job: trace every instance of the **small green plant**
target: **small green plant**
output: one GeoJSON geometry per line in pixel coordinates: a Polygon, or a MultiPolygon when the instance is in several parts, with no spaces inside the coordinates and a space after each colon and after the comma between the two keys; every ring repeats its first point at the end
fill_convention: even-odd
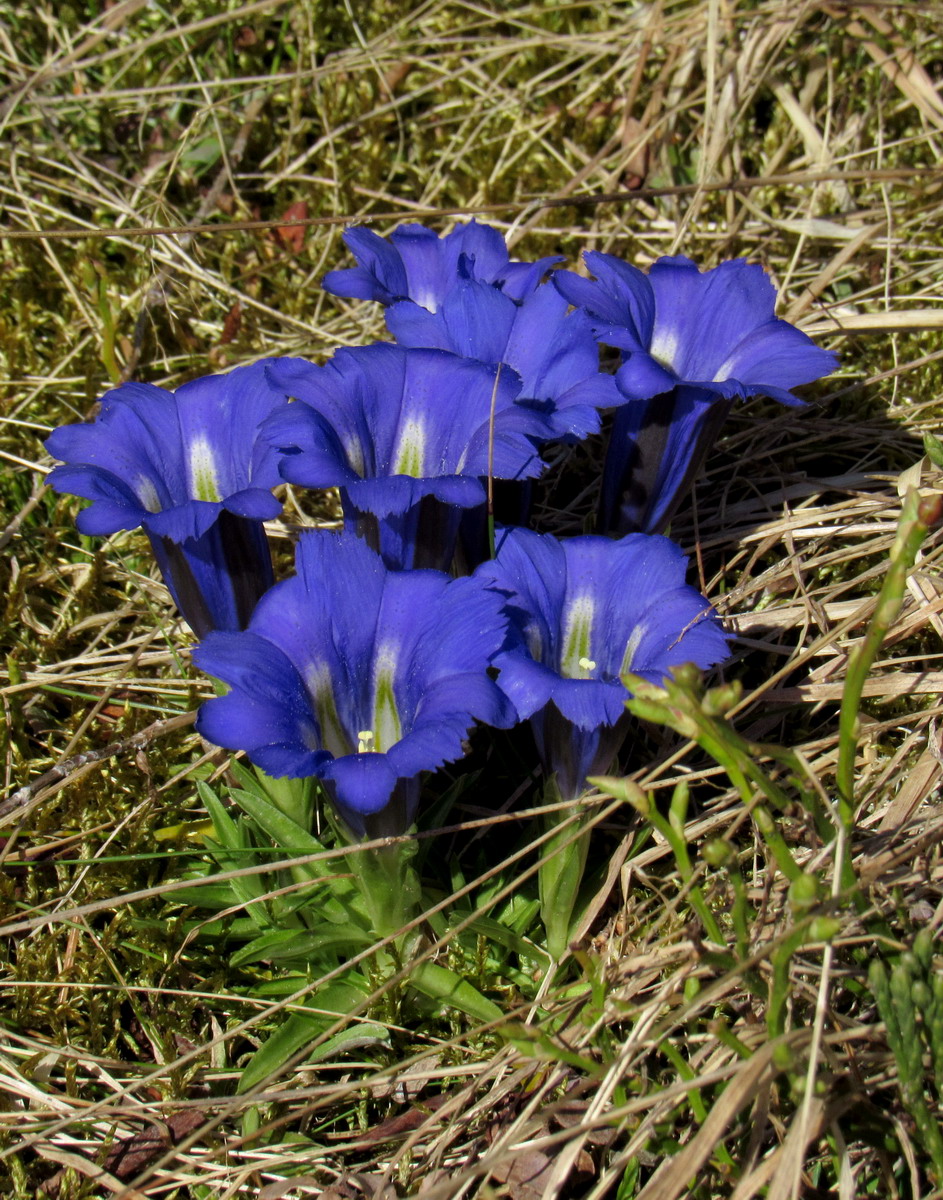
{"type": "MultiPolygon", "coordinates": [[[[223,799],[206,784],[197,785],[213,825],[205,840],[213,865],[194,874],[194,888],[177,893],[174,900],[219,912],[219,917],[190,922],[190,936],[234,945],[228,961],[233,969],[250,973],[262,967],[277,971],[283,985],[304,992],[305,1012],[293,1011],[251,1060],[240,1079],[240,1090],[247,1090],[280,1069],[309,1044],[319,1058],[369,1038],[389,1040],[382,1025],[355,1023],[322,1046],[316,1040],[342,1017],[362,1013],[389,1019],[397,1017],[397,997],[405,986],[486,1024],[501,1022],[502,1010],[463,975],[428,956],[431,933],[448,946],[456,928],[470,962],[479,951],[476,942],[481,935],[539,959],[540,952],[519,934],[520,908],[498,909],[508,925],[460,905],[445,912],[434,896],[423,896],[415,866],[420,844],[411,836],[351,846],[329,821],[321,838],[311,833],[315,780],[274,779],[234,762],[231,766],[238,785],[223,789],[223,799]]],[[[527,910],[526,926],[533,920],[536,904],[527,910]]]]}
{"type": "Polygon", "coordinates": [[[883,958],[873,959],[868,972],[868,980],[881,1017],[885,1025],[887,1039],[897,1067],[896,1083],[904,1106],[913,1120],[917,1138],[926,1156],[927,1168],[937,1186],[943,1185],[943,1129],[939,1115],[943,1108],[943,976],[934,964],[935,933],[926,926],[914,938],[912,949],[903,953],[889,967],[883,958]],[[929,1071],[925,1065],[925,1058],[929,1058],[929,1071]]]}

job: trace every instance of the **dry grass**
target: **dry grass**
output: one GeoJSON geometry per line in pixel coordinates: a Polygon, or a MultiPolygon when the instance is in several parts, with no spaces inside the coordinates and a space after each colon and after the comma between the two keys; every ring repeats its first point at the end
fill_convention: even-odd
{"type": "MultiPolygon", "coordinates": [[[[701,583],[738,636],[728,675],[746,686],[732,721],[748,739],[794,747],[826,801],[833,789],[845,668],[873,610],[900,510],[899,481],[940,423],[943,3],[669,0],[582,5],[350,2],[154,6],[127,0],[89,16],[42,3],[0,6],[0,196],[5,287],[0,303],[2,514],[4,760],[0,1074],[0,1174],[11,1197],[456,1196],[712,1197],[938,1196],[865,975],[878,921],[891,952],[943,916],[940,714],[943,677],[940,535],[932,533],[864,693],[854,860],[867,905],[841,903],[832,857],[797,806],[781,818],[796,859],[821,873],[840,931],[788,957],[785,1033],[770,1041],[756,982],[774,983],[778,953],[799,920],[730,779],[695,748],[653,731],[641,735],[628,770],[659,796],[686,779],[695,798],[686,831],[699,882],[717,914],[736,910],[736,879],[697,857],[704,842],[723,837],[736,851],[749,922],[736,970],[720,970],[667,842],[640,834],[625,805],[596,804],[598,894],[587,912],[580,972],[590,986],[503,997],[518,1031],[505,1040],[451,1021],[387,1017],[394,1047],[296,1063],[255,1094],[234,1095],[237,1072],[258,1034],[304,994],[269,996],[228,980],[225,956],[186,937],[167,882],[198,842],[154,840],[153,829],[202,821],[193,783],[223,769],[188,727],[206,685],[190,671],[180,629],[134,535],[101,546],[72,533],[73,505],[42,489],[44,430],[88,414],[108,382],[132,376],[166,384],[272,353],[320,355],[382,334],[376,310],[326,298],[316,281],[342,257],[342,224],[377,214],[380,232],[419,212],[440,229],[457,213],[486,213],[524,256],[598,248],[641,262],[680,251],[708,266],[733,255],[763,261],[782,290],[781,311],[842,353],[842,368],[799,414],[753,403],[733,420],[672,535],[694,556],[701,583]]],[[[512,894],[532,884],[539,850],[487,868],[512,894]]],[[[494,850],[503,819],[468,806],[460,822],[494,850]]],[[[480,802],[488,811],[512,800],[518,780],[480,802]]],[[[583,495],[563,518],[574,529],[590,504],[583,495]]],[[[920,483],[937,490],[940,478],[926,465],[920,483]]]]}

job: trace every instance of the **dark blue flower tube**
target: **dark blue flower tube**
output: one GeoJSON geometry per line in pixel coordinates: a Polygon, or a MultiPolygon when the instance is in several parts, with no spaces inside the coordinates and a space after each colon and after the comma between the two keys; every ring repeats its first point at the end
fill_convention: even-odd
{"type": "Polygon", "coordinates": [[[272,562],[261,522],[278,516],[282,508],[270,489],[280,482],[275,451],[257,436],[260,423],[282,399],[267,383],[263,362],[221,375],[202,377],[172,392],[149,384],[127,383],[105,394],[95,422],[60,427],[45,441],[48,452],[65,463],[52,471],[47,481],[57,490],[93,501],[77,518],[77,526],[83,534],[102,536],[141,526],[147,532],[163,577],[183,617],[199,638],[213,629],[235,630],[244,628],[258,599],[273,583],[272,562]]]}
{"type": "Polygon", "coordinates": [[[762,394],[792,406],[803,403],[790,390],[831,372],[837,357],[815,345],[804,333],[774,315],[776,292],[763,267],[738,259],[702,273],[691,260],[681,256],[659,259],[646,274],[610,255],[588,251],[583,257],[596,279],[586,279],[564,270],[556,273],[551,281],[563,296],[591,317],[598,340],[622,350],[624,362],[616,377],[618,388],[630,402],[619,410],[608,449],[600,517],[602,532],[658,532],[664,528],[695,477],[734,400],[762,394]]]}
{"type": "Polygon", "coordinates": [[[734,402],[701,388],[681,386],[646,400],[631,400],[616,411],[605,461],[599,509],[599,528],[605,532],[634,532],[657,533],[665,529],[691,487],[734,402]]]}
{"type": "Polygon", "coordinates": [[[196,727],[211,743],[242,750],[271,777],[320,777],[346,825],[357,837],[391,836],[405,832],[415,819],[421,774],[464,756],[463,741],[476,720],[507,728],[517,716],[486,670],[506,635],[503,597],[475,578],[452,580],[436,571],[390,572],[364,542],[346,530],[342,535],[317,531],[302,535],[296,556],[297,576],[274,587],[260,602],[245,633],[211,633],[194,653],[199,667],[230,685],[230,692],[201,706],[196,727]]]}
{"type": "Polygon", "coordinates": [[[379,343],[367,347],[339,350],[324,367],[298,359],[273,360],[268,373],[273,386],[296,402],[285,404],[264,423],[263,436],[283,454],[279,470],[287,481],[309,487],[339,487],[347,524],[368,541],[392,570],[424,566],[447,570],[452,562],[461,510],[483,506],[487,493],[482,477],[490,473],[498,479],[527,479],[538,475],[543,467],[536,446],[553,435],[547,415],[514,402],[521,384],[513,372],[437,350],[410,349],[379,343]]]}
{"type": "Polygon", "coordinates": [[[636,533],[618,541],[592,536],[561,540],[519,529],[502,530],[495,559],[479,567],[475,574],[507,594],[511,621],[508,645],[496,658],[500,686],[523,719],[530,718],[546,776],[554,777],[562,799],[576,799],[586,789],[586,776],[607,771],[626,732],[625,702],[629,694],[620,677],[629,671],[659,684],[672,667],[689,661],[704,669],[727,657],[725,634],[709,602],[685,582],[686,561],[679,547],[665,538],[636,533]]]}

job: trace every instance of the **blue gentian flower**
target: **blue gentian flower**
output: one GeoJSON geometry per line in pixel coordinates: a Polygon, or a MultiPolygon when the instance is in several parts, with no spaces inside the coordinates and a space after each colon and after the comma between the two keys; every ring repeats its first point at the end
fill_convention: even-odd
{"type": "Polygon", "coordinates": [[[599,351],[591,321],[582,311],[567,312],[568,302],[550,284],[541,284],[518,301],[496,286],[469,278],[459,278],[433,313],[410,299],[395,303],[388,309],[385,322],[399,345],[414,347],[434,347],[493,364],[504,363],[522,379],[518,402],[537,406],[549,416],[556,436],[568,440],[579,440],[599,430],[599,410],[627,402],[612,376],[599,371],[599,351]]]}
{"type": "Polygon", "coordinates": [[[210,633],[194,654],[199,667],[231,686],[229,694],[206,702],[199,711],[197,729],[212,743],[244,752],[271,777],[320,777],[347,825],[358,835],[382,836],[405,832],[415,817],[421,773],[463,757],[463,740],[476,720],[507,727],[515,715],[486,670],[506,633],[503,598],[477,579],[452,580],[436,571],[389,572],[370,548],[353,534],[303,533],[296,555],[297,576],[275,586],[260,602],[245,633],[210,633]]]}
{"type": "Polygon", "coordinates": [[[460,268],[467,277],[499,286],[512,299],[521,299],[533,291],[551,266],[560,261],[559,257],[543,258],[534,263],[511,261],[503,236],[494,228],[473,220],[442,237],[420,224],[399,225],[386,240],[366,227],[352,226],[343,233],[344,240],[359,263],[356,268],[332,271],[324,278],[322,286],[330,293],[344,297],[378,301],[385,305],[407,298],[434,313],[458,280],[460,268]]]}
{"type": "Polygon", "coordinates": [[[535,446],[552,435],[547,416],[514,402],[521,384],[513,372],[437,350],[410,349],[379,343],[366,347],[338,350],[328,363],[320,367],[300,359],[273,359],[268,370],[271,384],[296,402],[282,406],[265,424],[262,434],[283,453],[280,471],[287,481],[309,487],[339,487],[346,520],[376,545],[391,569],[450,566],[461,510],[483,505],[487,494],[482,478],[489,471],[498,479],[531,479],[543,469],[535,446]],[[493,416],[493,453],[488,451],[493,416]]]}
{"type": "Polygon", "coordinates": [[[585,789],[585,777],[607,770],[626,732],[625,702],[629,695],[620,677],[629,672],[660,684],[672,667],[689,661],[704,669],[727,656],[725,635],[709,602],[685,582],[686,559],[678,546],[663,537],[633,534],[617,541],[593,535],[564,540],[519,529],[502,530],[495,560],[482,564],[474,575],[507,594],[511,621],[508,644],[496,658],[500,686],[523,719],[530,718],[546,775],[555,775],[562,799],[577,798],[585,789]]]}
{"type": "Polygon", "coordinates": [[[266,382],[264,362],[198,379],[172,392],[150,384],[127,383],[106,393],[95,421],[58,427],[45,442],[48,452],[65,463],[52,471],[47,480],[55,490],[92,500],[76,519],[83,534],[102,536],[142,526],[150,539],[161,573],[182,615],[199,637],[212,629],[244,629],[256,601],[273,582],[271,559],[261,522],[278,516],[282,508],[270,489],[280,482],[277,453],[257,436],[259,424],[282,399],[266,382]]]}
{"type": "Polygon", "coordinates": [[[400,345],[415,348],[436,348],[495,364],[509,365],[522,380],[519,402],[541,405],[551,418],[557,435],[568,440],[583,438],[599,429],[598,410],[625,402],[611,376],[599,373],[599,354],[590,320],[582,313],[567,314],[567,302],[541,278],[560,258],[549,257],[532,264],[511,262],[503,236],[494,228],[472,221],[441,238],[421,225],[406,225],[394,230],[388,241],[366,229],[354,227],[343,235],[362,266],[329,274],[323,283],[327,290],[341,295],[376,300],[388,306],[387,326],[400,345]]]}
{"type": "Polygon", "coordinates": [[[685,256],[656,260],[647,274],[611,255],[588,251],[583,257],[596,279],[585,279],[565,270],[555,273],[552,283],[568,301],[589,314],[600,342],[622,349],[624,362],[616,377],[619,388],[633,402],[622,406],[616,415],[605,474],[601,516],[603,529],[658,531],[665,527],[735,399],[763,394],[791,406],[803,403],[790,390],[828,374],[837,365],[835,355],[816,346],[804,333],[774,315],[776,291],[762,267],[743,260],[731,260],[703,273],[685,256]],[[708,418],[704,410],[711,403],[718,407],[708,418]],[[645,465],[632,464],[632,455],[638,455],[645,465]]]}

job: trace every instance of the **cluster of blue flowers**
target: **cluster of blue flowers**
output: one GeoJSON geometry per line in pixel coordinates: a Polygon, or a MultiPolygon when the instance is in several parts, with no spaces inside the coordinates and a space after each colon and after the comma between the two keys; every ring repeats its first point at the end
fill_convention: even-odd
{"type": "Polygon", "coordinates": [[[663,535],[735,399],[760,394],[799,404],[791,389],[831,371],[834,358],[774,314],[775,292],[762,267],[737,260],[703,273],[686,258],[662,258],[645,273],[606,253],[585,255],[593,280],[556,268],[559,258],[513,262],[498,231],[473,221],[442,237],[419,225],[402,226],[385,239],[360,226],[344,235],[359,265],[327,275],[324,288],[339,296],[382,303],[393,342],[337,350],[324,365],[278,357],[188,383],[175,392],[131,382],[105,394],[95,422],[57,428],[46,446],[61,461],[48,480],[58,490],[89,499],[77,527],[92,536],[143,527],[174,601],[200,641],[194,660],[230,690],[202,705],[197,728],[214,744],[244,751],[269,776],[318,777],[354,837],[404,832],[415,819],[422,775],[460,758],[475,721],[502,728],[530,720],[544,771],[565,799],[580,795],[588,775],[608,769],[626,732],[624,673],[660,682],[676,663],[712,666],[726,657],[726,639],[710,604],[685,581],[685,558],[663,535]],[[616,410],[604,467],[597,535],[562,540],[512,525],[498,529],[492,554],[485,511],[489,480],[528,481],[542,473],[541,447],[598,434],[604,410],[616,410]],[[271,489],[284,481],[310,488],[339,488],[345,531],[309,531],[298,539],[295,577],[276,583],[263,524],[282,510],[271,489]],[[600,344],[622,352],[614,373],[600,368],[600,344]]]}

